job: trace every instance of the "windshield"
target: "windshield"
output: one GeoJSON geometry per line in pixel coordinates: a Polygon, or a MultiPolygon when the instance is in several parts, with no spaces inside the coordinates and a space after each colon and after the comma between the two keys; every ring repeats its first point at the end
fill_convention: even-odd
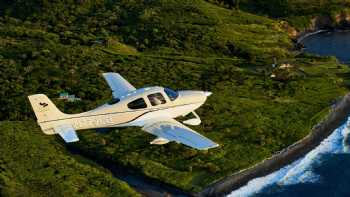
{"type": "Polygon", "coordinates": [[[179,96],[178,92],[175,91],[169,88],[164,88],[164,91],[167,95],[171,101],[173,101],[179,96]]]}

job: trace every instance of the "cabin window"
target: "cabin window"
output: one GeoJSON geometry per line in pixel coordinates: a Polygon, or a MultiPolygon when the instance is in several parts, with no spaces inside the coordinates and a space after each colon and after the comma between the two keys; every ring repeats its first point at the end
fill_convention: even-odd
{"type": "Polygon", "coordinates": [[[114,98],[107,103],[110,105],[112,105],[117,103],[121,100],[118,98],[114,98]]]}
{"type": "Polygon", "coordinates": [[[146,104],[144,99],[143,98],[139,98],[135,100],[129,103],[128,102],[128,106],[127,104],[128,108],[133,109],[139,109],[146,108],[147,106],[147,104],[146,104]]]}
{"type": "Polygon", "coordinates": [[[148,95],[148,98],[150,102],[153,105],[151,106],[156,106],[161,104],[165,104],[166,102],[166,101],[162,94],[160,93],[156,93],[148,95]]]}
{"type": "Polygon", "coordinates": [[[171,101],[173,101],[179,96],[178,92],[175,91],[169,88],[164,88],[164,91],[167,95],[171,101]]]}

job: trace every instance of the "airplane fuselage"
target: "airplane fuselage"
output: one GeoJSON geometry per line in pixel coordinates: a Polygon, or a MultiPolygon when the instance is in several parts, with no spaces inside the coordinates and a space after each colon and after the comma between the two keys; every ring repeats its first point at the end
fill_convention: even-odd
{"type": "Polygon", "coordinates": [[[83,113],[66,115],[58,119],[52,120],[46,120],[39,123],[45,134],[55,134],[54,127],[64,124],[70,124],[76,130],[117,127],[134,126],[144,126],[146,122],[149,123],[153,121],[160,121],[163,119],[175,118],[180,116],[184,116],[192,112],[196,109],[203,105],[207,97],[207,92],[199,91],[178,91],[178,95],[177,98],[172,98],[165,92],[163,87],[157,87],[142,88],[134,91],[120,98],[114,103],[107,103],[95,109],[83,113]],[[158,97],[158,102],[154,97],[158,97]]]}

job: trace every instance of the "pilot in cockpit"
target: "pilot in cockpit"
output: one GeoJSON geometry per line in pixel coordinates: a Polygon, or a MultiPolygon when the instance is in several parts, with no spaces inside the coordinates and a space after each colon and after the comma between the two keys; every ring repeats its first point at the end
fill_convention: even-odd
{"type": "Polygon", "coordinates": [[[153,105],[158,105],[162,104],[162,101],[160,99],[155,96],[151,97],[150,96],[150,101],[152,104],[153,105]]]}

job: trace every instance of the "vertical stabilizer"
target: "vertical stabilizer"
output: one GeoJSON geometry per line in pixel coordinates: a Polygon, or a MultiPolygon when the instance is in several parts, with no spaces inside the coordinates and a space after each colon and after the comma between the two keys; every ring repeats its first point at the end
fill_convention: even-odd
{"type": "Polygon", "coordinates": [[[58,119],[65,118],[67,115],[61,112],[52,102],[46,95],[42,94],[34,94],[36,95],[32,95],[28,96],[30,102],[36,116],[39,124],[46,121],[56,120],[58,119]]]}

